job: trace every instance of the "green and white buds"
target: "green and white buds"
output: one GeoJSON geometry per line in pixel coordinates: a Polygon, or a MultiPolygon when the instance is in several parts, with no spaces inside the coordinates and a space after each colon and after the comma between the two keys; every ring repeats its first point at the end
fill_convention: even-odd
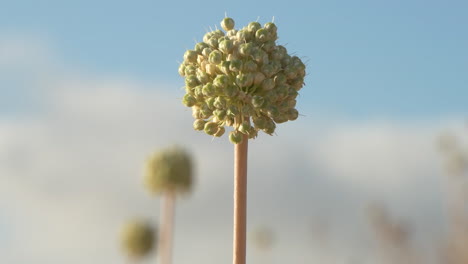
{"type": "Polygon", "coordinates": [[[196,44],[194,50],[187,50],[184,54],[184,60],[179,69],[179,74],[185,78],[185,89],[186,93],[182,100],[184,105],[192,108],[193,115],[196,120],[193,125],[195,130],[203,131],[209,135],[219,137],[225,133],[225,126],[232,126],[233,130],[229,135],[230,141],[236,144],[242,141],[242,135],[247,135],[251,138],[255,138],[260,130],[270,135],[275,133],[276,124],[298,119],[299,113],[295,108],[298,91],[304,86],[305,66],[299,57],[289,55],[285,47],[276,44],[277,37],[277,26],[271,22],[266,23],[263,27],[257,22],[251,22],[245,27],[238,30],[234,29],[234,19],[225,17],[221,22],[221,26],[226,32],[216,30],[205,34],[202,42],[196,44]]]}
{"type": "MultiPolygon", "coordinates": [[[[191,156],[184,150],[178,147],[172,147],[153,154],[148,158],[145,168],[144,177],[144,182],[149,191],[156,194],[168,191],[169,192],[184,192],[189,191],[192,185],[193,177],[191,156]]],[[[206,123],[203,119],[197,119],[194,123],[194,128],[197,130],[201,130],[206,129],[207,124],[211,122],[206,123]]],[[[214,123],[216,125],[216,129],[213,134],[217,132],[218,124],[214,123]]],[[[202,115],[202,109],[199,114],[202,115]]]]}
{"type": "Polygon", "coordinates": [[[139,259],[149,254],[154,247],[155,242],[156,230],[151,227],[150,225],[145,222],[138,220],[133,220],[125,224],[121,232],[121,245],[123,250],[130,258],[139,259]]]}

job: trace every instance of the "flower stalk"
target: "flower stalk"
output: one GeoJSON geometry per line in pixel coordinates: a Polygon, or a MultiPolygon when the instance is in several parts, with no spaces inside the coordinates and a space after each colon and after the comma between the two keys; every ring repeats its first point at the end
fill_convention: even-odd
{"type": "Polygon", "coordinates": [[[161,215],[161,231],[159,245],[159,251],[158,249],[161,264],[172,264],[172,250],[173,240],[174,226],[175,204],[176,199],[174,191],[169,191],[164,194],[162,198],[161,215]]]}
{"type": "Polygon", "coordinates": [[[247,202],[247,171],[248,149],[248,136],[244,134],[244,137],[240,144],[235,144],[234,151],[234,203],[234,210],[233,255],[233,264],[246,264],[246,236],[247,202]]]}

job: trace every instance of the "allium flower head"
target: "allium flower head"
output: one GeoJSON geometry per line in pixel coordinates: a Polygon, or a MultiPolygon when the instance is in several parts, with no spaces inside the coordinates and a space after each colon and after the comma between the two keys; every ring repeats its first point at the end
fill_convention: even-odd
{"type": "Polygon", "coordinates": [[[141,258],[148,254],[154,247],[156,231],[148,224],[142,221],[138,220],[132,220],[125,225],[122,230],[121,237],[122,248],[129,257],[136,258],[141,258]]]}
{"type": "Polygon", "coordinates": [[[184,105],[192,108],[192,113],[195,120],[193,125],[195,130],[203,131],[207,134],[220,137],[225,131],[225,126],[234,127],[228,138],[235,144],[242,142],[243,134],[255,139],[260,129],[271,136],[274,132],[277,124],[297,119],[299,113],[295,108],[298,91],[304,86],[305,66],[299,57],[289,55],[285,47],[276,43],[277,37],[277,26],[271,22],[266,23],[263,27],[257,22],[252,22],[242,29],[234,29],[235,24],[233,18],[224,18],[221,22],[221,26],[226,32],[219,30],[206,33],[202,42],[196,44],[193,50],[187,50],[184,55],[184,60],[179,69],[179,74],[185,78],[185,95],[182,100],[184,105]]]}
{"type": "Polygon", "coordinates": [[[149,157],[146,164],[144,178],[144,182],[147,188],[153,193],[161,193],[167,191],[184,192],[190,190],[192,183],[192,164],[191,157],[185,150],[178,147],[172,147],[161,151],[156,152],[149,157]]]}

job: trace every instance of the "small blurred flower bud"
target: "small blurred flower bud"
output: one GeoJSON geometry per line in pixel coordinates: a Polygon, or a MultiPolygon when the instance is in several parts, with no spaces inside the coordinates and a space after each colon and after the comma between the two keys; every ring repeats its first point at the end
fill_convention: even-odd
{"type": "Polygon", "coordinates": [[[192,181],[192,165],[191,156],[182,148],[175,146],[174,147],[168,148],[150,155],[146,163],[144,179],[144,183],[150,192],[156,194],[168,191],[185,192],[191,189],[192,181]]]}
{"type": "Polygon", "coordinates": [[[126,255],[132,258],[139,259],[148,255],[155,246],[155,242],[156,230],[151,227],[150,225],[145,222],[138,220],[132,220],[124,225],[121,234],[121,243],[122,249],[126,255]]]}

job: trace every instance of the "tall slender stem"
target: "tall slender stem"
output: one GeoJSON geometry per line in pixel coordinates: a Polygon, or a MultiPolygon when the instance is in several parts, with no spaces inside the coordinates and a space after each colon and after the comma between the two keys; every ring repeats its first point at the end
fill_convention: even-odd
{"type": "Polygon", "coordinates": [[[235,145],[234,154],[234,222],[233,245],[233,264],[246,264],[246,226],[247,204],[247,171],[248,137],[244,135],[242,142],[235,145]]]}
{"type": "Polygon", "coordinates": [[[161,228],[159,238],[159,250],[160,264],[172,264],[172,254],[174,217],[175,195],[174,191],[169,191],[164,194],[162,198],[161,217],[161,228]]]}

